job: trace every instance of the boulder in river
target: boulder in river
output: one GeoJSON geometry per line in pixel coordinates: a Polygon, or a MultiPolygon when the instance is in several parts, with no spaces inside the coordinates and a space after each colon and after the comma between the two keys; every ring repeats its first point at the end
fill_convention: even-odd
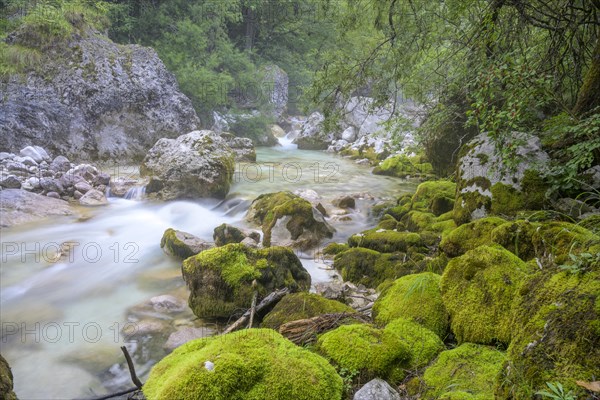
{"type": "Polygon", "coordinates": [[[18,400],[13,390],[13,376],[10,368],[6,360],[0,355],[0,398],[7,400],[18,400]]]}
{"type": "Polygon", "coordinates": [[[201,198],[205,197],[224,198],[229,191],[234,171],[234,153],[223,138],[213,131],[204,130],[191,132],[174,139],[161,138],[149,151],[140,167],[140,173],[142,177],[149,177],[149,182],[146,188],[146,194],[155,194],[163,200],[170,200],[188,198],[201,198]]]}
{"type": "Polygon", "coordinates": [[[214,229],[213,240],[214,238],[216,246],[222,246],[226,244],[235,243],[240,243],[248,238],[257,243],[260,241],[260,233],[255,231],[246,230],[224,223],[214,229]]]}
{"type": "Polygon", "coordinates": [[[160,246],[166,254],[183,259],[190,257],[215,246],[189,233],[169,228],[164,233],[160,245],[160,246]]]}
{"type": "Polygon", "coordinates": [[[21,189],[5,189],[0,192],[0,227],[7,227],[41,219],[51,216],[62,216],[74,214],[72,208],[66,201],[55,199],[26,191],[21,189]]]}
{"type": "Polygon", "coordinates": [[[250,308],[255,290],[259,301],[274,290],[286,287],[293,291],[306,291],[310,288],[311,278],[309,274],[291,249],[282,247],[272,247],[264,249],[255,249],[239,244],[229,244],[224,246],[204,251],[197,255],[184,260],[182,270],[184,279],[190,291],[189,304],[195,315],[201,318],[230,318],[237,310],[250,308]]]}
{"type": "Polygon", "coordinates": [[[313,207],[309,201],[287,191],[263,194],[256,198],[251,205],[246,217],[250,221],[261,225],[263,233],[263,246],[270,246],[272,241],[291,241],[292,246],[305,249],[315,246],[324,238],[331,238],[335,230],[325,219],[322,213],[313,207]],[[276,234],[272,235],[275,230],[276,234]]]}

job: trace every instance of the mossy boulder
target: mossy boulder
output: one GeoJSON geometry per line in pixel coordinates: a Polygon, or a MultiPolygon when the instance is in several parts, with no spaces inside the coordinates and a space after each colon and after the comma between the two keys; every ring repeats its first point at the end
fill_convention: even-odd
{"type": "Polygon", "coordinates": [[[481,245],[491,243],[491,232],[497,227],[507,222],[506,220],[498,217],[487,217],[462,225],[442,236],[442,240],[439,247],[450,257],[455,257],[463,254],[468,251],[476,248],[481,245]]]}
{"type": "Polygon", "coordinates": [[[424,157],[420,156],[415,156],[411,157],[404,155],[396,155],[386,159],[373,169],[373,174],[392,176],[402,178],[412,177],[415,178],[427,178],[433,176],[433,168],[431,164],[426,161],[424,157]]]}
{"type": "Polygon", "coordinates": [[[499,244],[523,260],[526,261],[533,259],[536,255],[535,247],[533,243],[533,237],[536,231],[541,225],[538,223],[531,222],[524,220],[518,220],[507,222],[498,226],[491,231],[491,241],[499,244]]]}
{"type": "Polygon", "coordinates": [[[600,253],[600,236],[585,228],[575,224],[564,222],[548,222],[543,224],[536,230],[532,236],[532,241],[536,252],[536,256],[552,264],[561,265],[569,260],[569,255],[577,255],[585,252],[600,253]]]}
{"type": "Polygon", "coordinates": [[[376,287],[385,280],[392,279],[396,279],[400,277],[414,272],[419,266],[413,263],[405,263],[406,253],[383,253],[373,250],[357,247],[341,252],[334,257],[334,268],[340,272],[344,281],[348,281],[358,284],[362,284],[368,287],[376,287]]]}
{"type": "Polygon", "coordinates": [[[413,370],[421,368],[427,365],[441,352],[445,349],[444,343],[434,332],[415,322],[404,318],[399,318],[394,320],[385,326],[384,331],[400,337],[401,341],[407,345],[410,355],[409,359],[404,364],[405,368],[413,370]]]}
{"type": "Polygon", "coordinates": [[[144,395],[149,400],[194,399],[227,400],[231,399],[248,400],[312,399],[338,400],[342,397],[343,385],[342,380],[331,365],[320,356],[295,345],[273,330],[267,329],[250,329],[224,335],[190,341],[181,346],[154,366],[143,388],[144,395]]]}
{"type": "Polygon", "coordinates": [[[322,253],[325,255],[329,255],[329,256],[338,254],[349,249],[349,246],[345,243],[330,243],[323,249],[322,253]]]}
{"type": "Polygon", "coordinates": [[[263,233],[263,245],[267,247],[271,245],[274,229],[278,234],[275,240],[280,241],[290,240],[293,246],[305,249],[317,245],[321,240],[332,237],[335,229],[328,224],[321,213],[312,206],[310,202],[288,191],[262,194],[253,201],[247,214],[246,219],[261,226],[263,233]]]}
{"type": "Polygon", "coordinates": [[[182,259],[182,260],[197,254],[203,251],[214,247],[213,245],[189,233],[169,228],[164,233],[160,245],[160,246],[166,254],[182,259]]]}
{"type": "Polygon", "coordinates": [[[596,270],[583,273],[572,273],[564,271],[559,273],[542,270],[533,275],[522,285],[515,309],[514,326],[519,328],[514,330],[512,343],[508,349],[508,359],[498,380],[497,398],[531,398],[536,391],[546,389],[545,382],[561,382],[566,391],[572,390],[578,398],[586,398],[590,395],[574,383],[578,380],[585,381],[597,381],[600,362],[600,271],[596,270]]]}
{"type": "Polygon", "coordinates": [[[504,353],[493,348],[470,343],[465,343],[454,349],[445,351],[425,370],[423,379],[428,389],[423,398],[428,399],[451,399],[488,400],[494,398],[494,387],[496,379],[502,367],[505,357],[504,353]]]}
{"type": "Polygon", "coordinates": [[[596,215],[591,215],[584,219],[579,222],[580,226],[593,232],[596,234],[600,235],[600,214],[594,214],[596,215]]]}
{"type": "Polygon", "coordinates": [[[421,183],[412,197],[412,207],[415,209],[426,209],[430,211],[436,216],[441,215],[453,209],[456,189],[456,184],[450,181],[442,180],[436,181],[429,181],[421,183]]]}
{"type": "Polygon", "coordinates": [[[201,318],[229,318],[236,310],[249,308],[255,289],[258,293],[259,300],[274,290],[286,287],[294,291],[306,291],[310,288],[311,280],[310,274],[305,270],[300,261],[290,248],[274,247],[263,249],[255,249],[239,244],[229,244],[224,246],[208,250],[184,260],[182,270],[184,279],[190,291],[189,304],[195,315],[201,318]],[[253,281],[256,281],[256,287],[253,287],[253,281]]]}
{"type": "Polygon", "coordinates": [[[419,232],[424,231],[429,229],[431,225],[435,222],[436,218],[433,213],[413,210],[404,215],[401,221],[404,225],[406,229],[412,232],[419,232]]]}
{"type": "Polygon", "coordinates": [[[457,193],[454,205],[454,215],[456,223],[460,225],[492,214],[513,216],[519,210],[535,210],[543,207],[547,185],[541,177],[541,171],[545,170],[549,157],[542,149],[540,141],[536,136],[524,133],[513,132],[502,139],[515,146],[515,156],[518,162],[513,169],[507,168],[496,150],[497,144],[487,132],[481,134],[462,147],[457,172],[457,193]]]}
{"type": "Polygon", "coordinates": [[[235,243],[241,243],[244,239],[249,238],[258,243],[260,240],[260,236],[259,232],[254,231],[250,231],[243,229],[224,223],[214,229],[213,238],[217,246],[222,246],[226,244],[235,243]]]}
{"type": "Polygon", "coordinates": [[[405,318],[416,322],[431,330],[441,338],[445,338],[448,327],[448,314],[442,300],[440,288],[441,276],[430,272],[425,272],[418,274],[408,275],[396,280],[393,284],[383,291],[373,306],[373,317],[376,323],[384,325],[398,318],[405,318]]]}
{"type": "Polygon", "coordinates": [[[354,313],[355,311],[350,307],[338,301],[328,299],[316,294],[302,292],[287,295],[281,299],[273,309],[264,318],[261,327],[278,330],[280,326],[288,322],[315,317],[319,315],[333,313],[354,313]]]}
{"type": "Polygon", "coordinates": [[[352,324],[341,326],[320,336],[317,342],[317,350],[327,358],[331,360],[333,364],[352,372],[359,372],[364,378],[379,377],[395,382],[400,381],[404,376],[403,366],[410,360],[410,348],[399,336],[389,331],[381,330],[367,324],[352,324]]]}
{"type": "Polygon", "coordinates": [[[384,253],[391,253],[399,251],[405,252],[412,247],[420,247],[424,245],[419,234],[412,232],[400,232],[391,230],[375,229],[371,229],[358,234],[353,235],[348,240],[349,247],[362,247],[384,253]]]}
{"type": "Polygon", "coordinates": [[[17,400],[17,397],[13,390],[13,376],[10,368],[6,360],[0,354],[0,398],[7,400],[17,400]]]}
{"type": "Polygon", "coordinates": [[[459,343],[470,342],[485,344],[490,344],[498,342],[509,344],[515,329],[513,322],[513,310],[514,300],[519,292],[519,286],[526,278],[529,268],[523,261],[513,254],[500,246],[493,247],[481,246],[468,252],[462,256],[451,260],[444,271],[441,281],[441,291],[444,304],[450,315],[450,326],[459,343]]]}

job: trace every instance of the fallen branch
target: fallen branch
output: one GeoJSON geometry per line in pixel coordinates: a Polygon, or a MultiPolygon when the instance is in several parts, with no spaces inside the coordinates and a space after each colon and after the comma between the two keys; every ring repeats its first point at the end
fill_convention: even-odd
{"type": "Polygon", "coordinates": [[[253,322],[254,317],[256,309],[256,304],[258,293],[256,289],[256,280],[254,280],[253,283],[254,292],[251,305],[249,321],[248,328],[252,328],[253,322]]]}
{"type": "Polygon", "coordinates": [[[91,399],[93,400],[105,400],[120,396],[138,391],[141,391],[143,384],[137,376],[133,362],[125,346],[120,346],[121,349],[126,359],[132,382],[137,387],[128,389],[96,398],[91,399]]]}
{"type": "Polygon", "coordinates": [[[344,324],[353,322],[364,323],[369,322],[369,319],[360,313],[334,313],[319,315],[312,318],[293,321],[284,324],[279,328],[279,332],[285,337],[297,345],[302,345],[313,342],[316,338],[318,334],[334,329],[344,324]]]}
{"type": "MultiPolygon", "coordinates": [[[[260,313],[264,309],[280,301],[285,295],[289,293],[289,288],[284,288],[282,289],[276,290],[271,293],[262,300],[256,307],[254,313],[260,313]]],[[[247,325],[250,318],[253,313],[251,308],[244,313],[239,319],[225,329],[222,333],[225,334],[238,330],[247,325]]]]}

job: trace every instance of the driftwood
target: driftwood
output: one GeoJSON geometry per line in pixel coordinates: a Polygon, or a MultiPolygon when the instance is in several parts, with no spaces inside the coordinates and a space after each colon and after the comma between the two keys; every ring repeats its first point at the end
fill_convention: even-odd
{"type": "Polygon", "coordinates": [[[276,290],[271,293],[262,300],[260,302],[256,307],[248,310],[236,321],[225,329],[221,334],[226,334],[241,329],[246,326],[251,317],[255,313],[259,313],[263,310],[275,304],[281,300],[285,295],[289,293],[289,288],[284,288],[282,289],[276,290]]]}
{"type": "Polygon", "coordinates": [[[137,376],[133,362],[125,346],[121,346],[121,349],[125,357],[127,362],[130,375],[132,381],[136,387],[128,389],[118,392],[106,395],[101,397],[95,398],[92,400],[105,400],[131,393],[141,391],[143,384],[137,376]]]}
{"type": "Polygon", "coordinates": [[[320,315],[312,318],[293,321],[284,324],[279,328],[279,332],[285,337],[297,345],[302,345],[313,342],[318,334],[325,332],[338,327],[343,324],[355,322],[364,323],[369,321],[367,317],[358,313],[334,313],[320,315]]]}

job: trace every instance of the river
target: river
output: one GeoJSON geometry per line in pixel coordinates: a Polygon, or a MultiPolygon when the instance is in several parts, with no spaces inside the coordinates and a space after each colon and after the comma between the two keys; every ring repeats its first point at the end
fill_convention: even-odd
{"type": "MultiPolygon", "coordinates": [[[[328,220],[337,230],[333,241],[345,241],[349,235],[374,226],[375,222],[368,210],[379,199],[391,199],[415,189],[415,184],[395,178],[371,175],[371,168],[326,152],[296,150],[287,140],[282,146],[257,149],[257,163],[237,163],[233,186],[226,200],[177,201],[166,203],[137,199],[109,198],[109,206],[82,210],[77,216],[57,218],[38,223],[1,230],[2,262],[0,270],[0,314],[2,326],[1,352],[13,369],[16,395],[21,399],[51,399],[90,398],[107,393],[106,381],[109,374],[104,366],[124,361],[119,348],[124,341],[120,331],[128,325],[127,310],[155,296],[167,293],[185,293],[185,286],[180,275],[180,262],[165,255],[158,245],[164,230],[170,227],[188,232],[207,240],[212,240],[213,229],[224,222],[247,227],[243,219],[250,201],[260,194],[285,190],[310,189],[318,193],[323,204],[330,204],[331,199],[344,194],[367,193],[376,199],[365,198],[357,201],[357,209],[349,215],[350,219],[333,217],[328,220]],[[57,262],[55,254],[59,243],[74,242],[72,250],[57,262]]],[[[314,282],[330,280],[330,273],[311,257],[299,253],[314,282]]],[[[114,367],[111,371],[117,381],[108,387],[131,386],[127,371],[114,367]]],[[[152,360],[137,367],[143,380],[152,364],[159,360],[152,360]]],[[[196,327],[203,321],[194,321],[196,327]]]]}

